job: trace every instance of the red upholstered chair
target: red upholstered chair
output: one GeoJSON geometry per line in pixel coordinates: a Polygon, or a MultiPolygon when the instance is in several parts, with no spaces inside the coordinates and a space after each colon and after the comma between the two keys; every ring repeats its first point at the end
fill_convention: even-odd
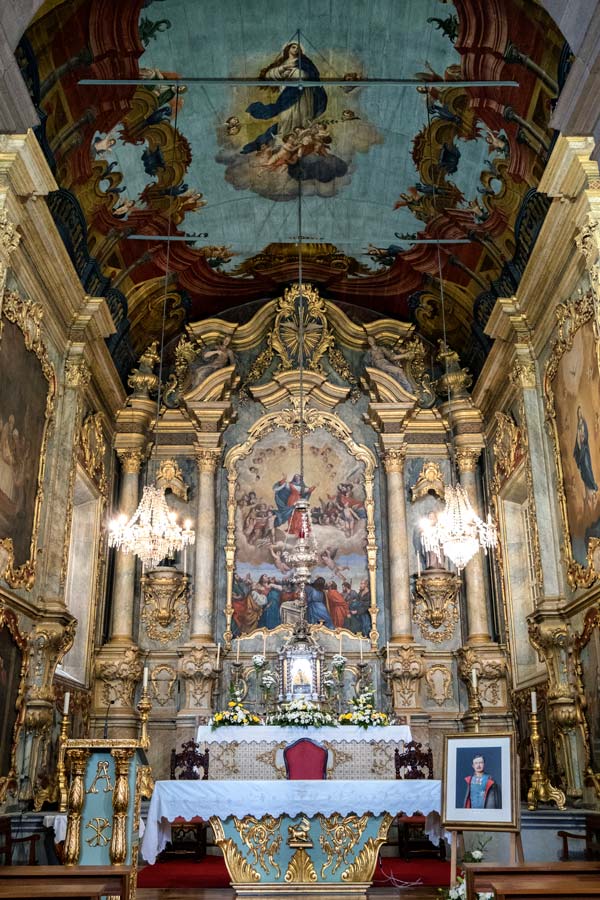
{"type": "Polygon", "coordinates": [[[284,749],[283,753],[286,770],[286,776],[288,780],[325,780],[328,756],[327,748],[307,738],[301,738],[284,749]]]}
{"type": "MultiPolygon", "coordinates": [[[[424,831],[426,816],[419,814],[409,816],[401,814],[397,816],[398,834],[398,843],[400,855],[407,859],[414,855],[438,857],[444,861],[446,853],[444,840],[441,839],[437,848],[427,838],[424,831]]],[[[396,747],[395,752],[395,766],[396,778],[412,780],[421,779],[433,779],[433,753],[430,747],[424,748],[420,742],[410,741],[404,745],[402,754],[396,747]]]]}

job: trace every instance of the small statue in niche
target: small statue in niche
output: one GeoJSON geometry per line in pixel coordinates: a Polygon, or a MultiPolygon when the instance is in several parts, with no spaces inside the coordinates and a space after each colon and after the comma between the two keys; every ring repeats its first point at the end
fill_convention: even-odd
{"type": "Polygon", "coordinates": [[[368,344],[368,349],[365,355],[365,362],[367,366],[379,369],[390,375],[407,391],[412,394],[414,393],[414,388],[411,384],[405,372],[402,361],[411,358],[413,351],[396,351],[391,348],[382,345],[378,345],[374,337],[370,336],[367,338],[368,344]]]}
{"type": "Polygon", "coordinates": [[[416,530],[414,541],[416,550],[424,570],[447,570],[445,554],[439,548],[439,553],[431,549],[426,549],[426,542],[424,542],[423,537],[429,529],[436,529],[438,521],[438,511],[431,509],[420,522],[416,530]]]}
{"type": "Polygon", "coordinates": [[[158,341],[153,341],[140,357],[138,363],[138,367],[133,369],[128,378],[128,385],[133,389],[136,394],[145,394],[156,390],[158,386],[158,375],[154,375],[154,367],[160,360],[158,352],[158,341]]]}

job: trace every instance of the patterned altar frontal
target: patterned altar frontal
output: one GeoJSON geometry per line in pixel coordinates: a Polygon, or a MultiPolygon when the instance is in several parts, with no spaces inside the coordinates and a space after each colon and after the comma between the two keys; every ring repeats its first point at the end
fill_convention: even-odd
{"type": "Polygon", "coordinates": [[[316,741],[328,750],[327,780],[353,780],[359,771],[364,778],[371,780],[395,779],[394,751],[397,746],[400,750],[411,738],[409,726],[394,726],[366,729],[349,726],[334,728],[283,728],[264,726],[220,729],[217,733],[204,725],[198,729],[197,740],[200,746],[207,746],[210,753],[210,777],[222,780],[266,780],[286,778],[283,749],[302,737],[316,741]]]}

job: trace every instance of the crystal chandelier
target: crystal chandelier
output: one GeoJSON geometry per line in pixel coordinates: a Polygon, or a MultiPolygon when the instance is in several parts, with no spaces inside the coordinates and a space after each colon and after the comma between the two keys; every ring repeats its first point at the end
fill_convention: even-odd
{"type": "MultiPolygon", "coordinates": [[[[191,520],[186,520],[182,528],[177,519],[177,513],[169,509],[165,495],[165,490],[156,484],[145,484],[140,502],[133,516],[129,520],[124,513],[109,524],[108,546],[139,556],[144,569],[155,568],[165,559],[173,556],[195,542],[195,533],[191,528],[191,520]]],[[[162,379],[167,303],[169,284],[170,238],[172,219],[169,214],[162,314],[156,411],[154,430],[155,434],[154,452],[158,449],[159,424],[161,405],[162,379]]],[[[176,105],[174,125],[175,134],[177,131],[177,107],[176,105]]]]}
{"type": "MultiPolygon", "coordinates": [[[[485,523],[474,511],[468,496],[461,484],[455,481],[456,465],[453,425],[450,419],[450,454],[452,470],[452,482],[445,490],[445,506],[435,522],[426,521],[422,523],[421,538],[425,551],[434,553],[439,559],[442,553],[449,558],[459,573],[481,548],[486,552],[497,545],[497,533],[496,528],[489,514],[485,523]]],[[[440,245],[438,242],[437,249],[438,274],[440,291],[442,326],[444,348],[447,348],[445,301],[440,245]]],[[[445,352],[445,380],[450,416],[452,412],[452,382],[449,376],[448,365],[448,354],[445,352]]],[[[431,141],[430,106],[427,102],[428,133],[431,141]]],[[[433,185],[433,206],[437,208],[435,179],[433,185]]]]}
{"type": "Polygon", "coordinates": [[[481,547],[486,552],[497,545],[497,534],[495,526],[490,517],[484,522],[474,511],[466,493],[460,484],[451,485],[445,490],[445,506],[434,524],[427,520],[421,522],[421,540],[425,551],[436,554],[439,558],[443,555],[449,558],[460,573],[481,547]]]}
{"type": "Polygon", "coordinates": [[[145,485],[139,507],[128,521],[124,513],[110,524],[109,545],[126,553],[133,553],[139,557],[144,569],[155,568],[163,559],[174,556],[175,552],[195,543],[195,533],[191,528],[191,520],[186,520],[182,528],[177,521],[177,514],[168,507],[163,489],[155,485],[145,485]]]}

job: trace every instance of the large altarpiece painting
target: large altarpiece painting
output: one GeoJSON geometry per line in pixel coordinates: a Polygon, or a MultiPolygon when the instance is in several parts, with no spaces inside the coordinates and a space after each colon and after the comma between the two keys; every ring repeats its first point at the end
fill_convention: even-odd
{"type": "Polygon", "coordinates": [[[299,619],[298,595],[286,553],[300,534],[301,524],[295,505],[299,499],[309,499],[312,527],[318,550],[318,564],[313,567],[307,593],[306,617],[309,624],[348,631],[371,639],[376,626],[374,521],[373,516],[373,473],[375,461],[371,450],[354,442],[347,427],[335,415],[307,409],[307,431],[303,443],[303,468],[300,463],[300,438],[296,413],[286,410],[264,417],[256,423],[247,442],[231,450],[225,462],[229,472],[228,575],[227,633],[234,638],[262,629],[272,630],[282,626],[293,626],[299,619]]]}
{"type": "Polygon", "coordinates": [[[14,292],[4,296],[0,352],[0,370],[3,374],[0,395],[0,573],[12,587],[32,588],[35,575],[35,558],[48,428],[53,409],[55,389],[54,372],[40,335],[41,306],[22,299],[14,292]]]}

